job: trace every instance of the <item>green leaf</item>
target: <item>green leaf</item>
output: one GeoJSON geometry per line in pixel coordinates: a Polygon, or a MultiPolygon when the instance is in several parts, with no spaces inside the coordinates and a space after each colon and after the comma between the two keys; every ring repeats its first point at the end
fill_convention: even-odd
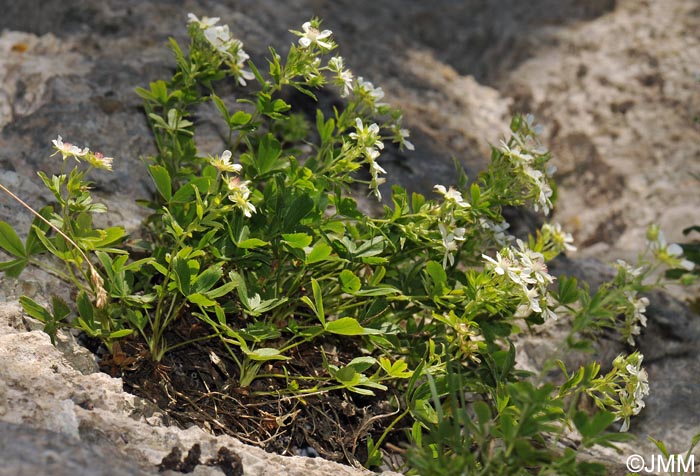
{"type": "Polygon", "coordinates": [[[0,271],[5,272],[9,277],[17,278],[28,264],[29,263],[28,259],[24,258],[18,258],[8,261],[4,262],[0,262],[0,271]]]}
{"type": "Polygon", "coordinates": [[[110,227],[103,230],[104,236],[94,245],[101,247],[109,245],[114,243],[121,239],[125,236],[126,232],[124,228],[120,226],[110,227]]]}
{"type": "Polygon", "coordinates": [[[318,281],[312,278],[311,282],[312,286],[312,290],[314,298],[315,309],[317,316],[325,329],[326,324],[325,311],[324,312],[323,299],[321,289],[318,281]]]}
{"type": "Polygon", "coordinates": [[[325,243],[319,242],[314,246],[308,254],[305,261],[307,265],[326,260],[331,254],[333,250],[332,247],[325,243]]]}
{"type": "Polygon", "coordinates": [[[83,320],[89,323],[94,323],[94,307],[89,297],[85,291],[81,291],[78,295],[77,301],[78,313],[83,320]]]}
{"type": "Polygon", "coordinates": [[[615,415],[611,412],[603,411],[599,411],[590,419],[586,428],[586,432],[585,436],[593,437],[598,435],[611,425],[615,419],[615,415]]]}
{"type": "MultiPolygon", "coordinates": [[[[49,225],[39,218],[35,217],[32,223],[32,226],[28,234],[25,247],[27,256],[30,256],[47,250],[45,247],[36,235],[35,227],[42,230],[45,232],[50,228],[49,225]]],[[[42,208],[39,212],[39,214],[46,219],[50,219],[54,209],[50,206],[42,208]]]]}
{"type": "Polygon", "coordinates": [[[135,331],[132,329],[122,329],[113,332],[109,334],[108,339],[111,340],[119,339],[130,335],[135,331]]]}
{"type": "Polygon", "coordinates": [[[339,214],[351,218],[359,218],[363,217],[363,213],[358,210],[357,206],[357,202],[353,199],[349,197],[342,197],[337,203],[337,207],[339,214]]]}
{"type": "Polygon", "coordinates": [[[362,373],[374,365],[378,363],[374,357],[368,356],[364,356],[360,357],[357,357],[351,360],[347,365],[348,367],[352,367],[358,372],[362,373]]]}
{"type": "Polygon", "coordinates": [[[654,438],[650,436],[646,437],[653,443],[655,444],[655,445],[663,455],[667,458],[670,456],[670,453],[666,447],[664,442],[660,440],[654,439],[654,438]]]}
{"type": "Polygon", "coordinates": [[[509,441],[514,440],[517,435],[517,426],[513,417],[507,414],[501,414],[499,419],[501,428],[503,435],[504,441],[509,441]]]}
{"type": "Polygon", "coordinates": [[[214,94],[211,94],[210,97],[221,114],[226,122],[230,125],[230,114],[225,104],[222,99],[214,94]]]}
{"type": "Polygon", "coordinates": [[[237,244],[238,247],[244,249],[249,249],[256,248],[268,245],[270,243],[256,238],[250,238],[245,240],[239,241],[237,244]]]}
{"type": "Polygon", "coordinates": [[[601,433],[614,421],[615,417],[613,413],[604,411],[599,411],[590,418],[585,412],[577,411],[572,420],[585,440],[593,438],[597,436],[601,433]]]}
{"type": "Polygon", "coordinates": [[[301,220],[307,216],[314,208],[314,202],[312,198],[305,194],[304,195],[300,195],[294,198],[285,212],[283,220],[283,230],[290,230],[297,226],[301,220]]]}
{"type": "Polygon", "coordinates": [[[437,424],[439,420],[438,415],[435,409],[431,403],[430,399],[418,399],[414,402],[412,413],[421,420],[426,423],[437,424]]]}
{"type": "Polygon", "coordinates": [[[203,294],[199,293],[194,293],[187,296],[188,301],[201,306],[205,307],[209,307],[217,305],[216,301],[210,299],[203,294]]]}
{"type": "Polygon", "coordinates": [[[411,207],[414,213],[419,212],[421,208],[425,202],[425,197],[421,194],[414,192],[412,194],[412,205],[411,207]]]}
{"type": "Polygon", "coordinates": [[[252,360],[258,361],[281,360],[288,360],[291,358],[281,354],[279,350],[274,348],[259,348],[251,351],[243,348],[245,355],[252,360]]]}
{"type": "Polygon", "coordinates": [[[339,278],[341,285],[341,289],[345,292],[352,294],[360,290],[361,286],[361,280],[351,271],[346,269],[340,272],[339,278]]]}
{"type": "Polygon", "coordinates": [[[480,426],[483,427],[487,425],[490,421],[492,417],[490,406],[486,402],[482,401],[477,401],[473,403],[473,408],[478,420],[480,426]]]}
{"type": "Polygon", "coordinates": [[[50,322],[52,317],[51,313],[45,308],[30,298],[25,296],[20,296],[19,301],[25,312],[30,316],[38,320],[43,323],[50,322]]]}
{"type": "Polygon", "coordinates": [[[275,308],[286,302],[289,299],[285,297],[262,300],[259,294],[255,293],[253,296],[249,296],[245,299],[240,299],[246,308],[246,309],[251,315],[256,316],[275,308]]]}
{"type": "Polygon", "coordinates": [[[280,142],[270,133],[263,136],[260,142],[255,165],[259,174],[263,175],[274,169],[277,160],[281,153],[282,148],[280,142]]]}
{"type": "Polygon", "coordinates": [[[356,319],[349,317],[344,317],[334,321],[328,322],[325,326],[325,330],[334,334],[351,336],[358,335],[381,334],[381,331],[375,329],[363,328],[356,319]]]}
{"type": "Polygon", "coordinates": [[[192,291],[200,293],[208,291],[220,280],[223,275],[222,267],[218,265],[212,265],[194,279],[192,291]]]}
{"type": "Polygon", "coordinates": [[[283,242],[292,248],[297,249],[302,249],[310,245],[313,238],[309,235],[305,233],[293,233],[289,234],[282,234],[283,242]]]}
{"type": "Polygon", "coordinates": [[[239,110],[230,117],[229,121],[229,125],[233,127],[237,126],[239,127],[249,123],[252,118],[252,115],[246,112],[239,110]]]}
{"type": "Polygon", "coordinates": [[[205,295],[211,299],[215,299],[223,296],[227,294],[236,288],[238,284],[234,282],[228,282],[216,288],[206,292],[205,295]]]}
{"type": "Polygon", "coordinates": [[[388,285],[382,285],[384,286],[374,288],[366,289],[362,289],[354,293],[355,296],[362,296],[366,297],[373,296],[381,296],[395,294],[401,294],[401,291],[398,289],[388,285]]]}
{"type": "Polygon", "coordinates": [[[60,321],[64,319],[69,315],[70,315],[71,311],[66,302],[61,298],[57,296],[52,296],[53,319],[56,321],[60,321]]]}
{"type": "Polygon", "coordinates": [[[24,245],[12,227],[7,223],[3,221],[0,221],[0,247],[12,255],[21,258],[27,257],[24,245]]]}
{"type": "Polygon", "coordinates": [[[385,240],[383,236],[378,236],[368,240],[364,241],[361,245],[357,247],[356,252],[355,251],[357,257],[366,257],[375,256],[382,253],[384,250],[383,244],[385,240]]]}
{"type": "Polygon", "coordinates": [[[359,384],[361,377],[359,373],[353,368],[348,365],[333,372],[333,377],[338,381],[346,386],[353,386],[359,384]]]}
{"type": "Polygon", "coordinates": [[[477,183],[473,183],[470,188],[471,202],[473,206],[477,206],[479,204],[481,193],[479,185],[477,183]]]}
{"type": "Polygon", "coordinates": [[[411,378],[413,375],[413,371],[408,370],[408,364],[402,359],[396,361],[392,364],[388,358],[381,356],[379,359],[380,366],[388,375],[397,378],[411,378]]]}
{"type": "Polygon", "coordinates": [[[175,273],[175,277],[176,285],[183,295],[188,296],[191,290],[191,275],[190,268],[187,262],[187,260],[176,256],[172,258],[173,262],[173,269],[175,273]]]}
{"type": "Polygon", "coordinates": [[[192,199],[195,194],[194,190],[194,186],[192,182],[190,182],[180,187],[175,193],[169,200],[170,203],[189,203],[192,199]]]}
{"type": "Polygon", "coordinates": [[[558,283],[558,292],[557,299],[560,303],[564,305],[573,303],[577,301],[579,296],[578,285],[576,278],[563,276],[560,276],[558,283]]]}
{"type": "Polygon", "coordinates": [[[447,277],[446,273],[441,264],[434,261],[430,261],[426,263],[425,270],[430,277],[433,284],[436,288],[440,289],[447,284],[447,277]]]}
{"type": "Polygon", "coordinates": [[[165,200],[169,202],[172,197],[172,186],[171,177],[165,167],[158,165],[150,165],[148,168],[154,182],[158,191],[165,200]]]}

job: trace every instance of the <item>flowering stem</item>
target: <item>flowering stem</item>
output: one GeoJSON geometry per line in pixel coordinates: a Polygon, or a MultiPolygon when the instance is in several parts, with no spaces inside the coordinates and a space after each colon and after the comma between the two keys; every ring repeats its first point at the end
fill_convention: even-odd
{"type": "Polygon", "coordinates": [[[91,271],[91,273],[98,274],[96,270],[84,252],[73,240],[57,227],[35,210],[29,205],[3,185],[0,182],[0,189],[7,194],[21,205],[46,224],[73,246],[84,259],[91,271]]]}

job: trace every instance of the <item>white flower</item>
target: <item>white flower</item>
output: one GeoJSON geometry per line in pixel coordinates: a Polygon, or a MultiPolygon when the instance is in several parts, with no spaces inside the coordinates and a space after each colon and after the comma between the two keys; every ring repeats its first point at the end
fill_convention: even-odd
{"type": "Polygon", "coordinates": [[[232,155],[232,154],[229,150],[225,150],[220,157],[213,157],[208,160],[219,172],[233,172],[237,173],[241,171],[242,167],[240,164],[232,164],[230,160],[232,155]]]}
{"type": "Polygon", "coordinates": [[[255,79],[255,75],[251,71],[244,69],[246,61],[251,57],[244,51],[242,42],[231,36],[229,29],[227,25],[210,27],[204,30],[204,35],[211,45],[228,59],[227,63],[231,67],[238,82],[242,86],[247,86],[247,81],[255,79]]]}
{"type": "Polygon", "coordinates": [[[447,269],[447,263],[449,260],[450,266],[454,266],[454,257],[453,253],[458,250],[458,242],[464,241],[465,239],[464,235],[466,231],[465,228],[455,228],[448,232],[445,226],[441,222],[438,225],[442,238],[442,242],[445,249],[445,254],[443,260],[443,268],[447,269]]]}
{"type": "MultiPolygon", "coordinates": [[[[681,246],[675,243],[668,245],[666,250],[669,255],[673,257],[679,257],[683,256],[683,250],[681,246]]],[[[680,259],[679,266],[683,268],[688,271],[692,271],[696,265],[689,260],[685,259],[680,259]]]]}
{"type": "Polygon", "coordinates": [[[624,293],[628,300],[632,305],[633,316],[635,320],[639,322],[642,326],[646,327],[647,323],[647,318],[644,314],[646,310],[646,308],[649,304],[649,300],[645,297],[637,298],[637,291],[625,291],[624,293]]]}
{"type": "Polygon", "coordinates": [[[336,56],[330,59],[328,65],[330,70],[336,73],[336,84],[344,89],[340,97],[347,97],[352,91],[354,77],[352,73],[349,69],[344,69],[344,63],[343,58],[339,56],[336,56]]]}
{"type": "Polygon", "coordinates": [[[326,30],[320,31],[316,28],[312,26],[310,22],[306,22],[301,26],[304,32],[299,40],[299,45],[303,48],[307,48],[313,44],[316,44],[320,47],[326,49],[332,49],[334,45],[330,42],[321,40],[328,38],[332,35],[332,30],[326,30]]]}
{"type": "Polygon", "coordinates": [[[510,280],[517,284],[523,285],[524,283],[520,275],[521,270],[515,261],[511,250],[505,247],[503,256],[500,252],[496,252],[496,260],[484,254],[482,256],[492,268],[496,274],[508,276],[510,280]]]}
{"type": "MultiPolygon", "coordinates": [[[[649,394],[648,375],[645,369],[641,368],[643,356],[640,355],[640,358],[636,366],[628,365],[626,367],[627,371],[636,379],[636,385],[633,394],[637,404],[640,410],[644,405],[643,398],[649,394]]],[[[639,412],[638,410],[635,414],[639,412]]]]}
{"type": "Polygon", "coordinates": [[[655,240],[650,242],[651,248],[657,258],[671,266],[679,266],[688,271],[692,271],[696,265],[689,260],[682,258],[683,254],[683,250],[681,246],[675,243],[671,244],[667,244],[663,231],[657,229],[656,232],[655,240]]]}
{"type": "Polygon", "coordinates": [[[85,148],[81,150],[80,148],[68,142],[64,143],[60,134],[57,139],[53,140],[54,148],[58,151],[51,155],[61,152],[64,161],[68,157],[73,157],[77,159],[85,156],[89,153],[89,149],[85,148]]]}
{"type": "Polygon", "coordinates": [[[525,297],[527,301],[523,303],[517,308],[515,316],[518,317],[527,317],[533,313],[541,313],[542,309],[539,302],[540,296],[539,291],[535,288],[529,288],[523,285],[523,297],[525,297]]]}
{"type": "Polygon", "coordinates": [[[542,254],[529,249],[522,241],[518,239],[517,244],[519,248],[516,253],[522,268],[520,276],[523,281],[532,283],[536,282],[543,286],[553,283],[554,278],[550,275],[542,254]]]}
{"type": "Polygon", "coordinates": [[[375,88],[372,83],[363,79],[363,77],[358,77],[357,81],[358,93],[361,96],[367,98],[376,108],[385,104],[377,102],[384,98],[384,93],[381,87],[375,88]]]}
{"type": "Polygon", "coordinates": [[[229,177],[227,180],[227,185],[230,193],[229,193],[228,197],[234,204],[238,208],[243,211],[244,215],[249,218],[256,212],[256,208],[248,199],[250,195],[250,191],[248,187],[249,181],[243,181],[242,183],[238,177],[229,177]]]}
{"type": "Polygon", "coordinates": [[[644,267],[635,268],[625,261],[619,258],[616,262],[616,266],[618,269],[635,278],[640,276],[644,270],[644,267]]]}
{"type": "Polygon", "coordinates": [[[569,251],[575,251],[577,248],[572,243],[574,242],[572,235],[563,231],[559,223],[552,224],[544,224],[542,227],[542,232],[549,235],[552,242],[555,246],[557,250],[562,251],[564,250],[569,251]]]}
{"type": "Polygon", "coordinates": [[[195,15],[190,14],[190,22],[195,22],[204,30],[203,33],[206,39],[212,46],[216,50],[227,57],[240,85],[245,86],[247,80],[251,80],[255,77],[252,72],[244,69],[245,63],[250,57],[244,50],[242,42],[231,35],[228,25],[215,26],[219,18],[209,18],[205,17],[200,22],[195,15]]]}
{"type": "MultiPolygon", "coordinates": [[[[559,318],[558,317],[555,311],[550,307],[549,306],[545,306],[542,311],[542,316],[545,321],[549,320],[551,319],[556,320],[559,318]]],[[[553,299],[548,295],[547,296],[547,300],[553,299]]]]}
{"type": "Polygon", "coordinates": [[[456,204],[464,208],[469,208],[470,204],[463,199],[461,192],[450,186],[449,190],[443,185],[438,184],[434,186],[434,190],[440,194],[448,201],[456,204]]]}
{"type": "MultiPolygon", "coordinates": [[[[637,415],[645,405],[643,398],[649,394],[648,375],[645,369],[641,367],[643,360],[643,355],[639,354],[635,365],[634,365],[628,363],[625,368],[630,377],[627,388],[628,388],[634,399],[633,414],[637,415]]],[[[627,396],[627,391],[623,390],[627,396]]]]}
{"type": "Polygon", "coordinates": [[[329,60],[328,65],[329,69],[334,72],[338,73],[342,71],[344,68],[344,61],[342,57],[340,56],[335,56],[329,60]]]}
{"type": "Polygon", "coordinates": [[[515,164],[521,167],[531,164],[535,158],[533,156],[524,152],[518,147],[510,147],[505,141],[501,140],[501,147],[500,149],[503,154],[511,158],[515,164]]]}
{"type": "Polygon", "coordinates": [[[414,145],[408,140],[407,140],[410,135],[410,131],[404,128],[400,128],[398,132],[399,132],[399,138],[400,136],[399,142],[400,146],[412,151],[415,149],[414,145]]]}
{"type": "Polygon", "coordinates": [[[86,159],[89,163],[95,167],[108,170],[112,170],[113,158],[104,156],[101,152],[95,152],[97,153],[87,155],[86,159]]]}
{"type": "Polygon", "coordinates": [[[535,134],[536,135],[541,135],[543,131],[543,129],[542,125],[534,123],[535,119],[533,114],[528,114],[525,116],[525,120],[529,130],[535,134]]]}
{"type": "Polygon", "coordinates": [[[349,68],[338,73],[338,80],[342,83],[343,91],[340,97],[346,97],[352,92],[353,80],[353,75],[349,68]]]}
{"type": "Polygon", "coordinates": [[[533,205],[533,209],[537,212],[541,208],[544,214],[548,215],[551,210],[553,206],[551,199],[553,192],[552,188],[546,180],[537,180],[533,182],[537,190],[538,197],[533,205]]]}
{"type": "Polygon", "coordinates": [[[356,120],[356,132],[349,133],[349,136],[353,139],[357,141],[358,145],[365,147],[375,147],[383,151],[384,145],[379,137],[379,127],[375,122],[368,126],[363,125],[362,119],[358,117],[356,120]]]}
{"type": "Polygon", "coordinates": [[[504,221],[498,224],[489,219],[480,218],[480,224],[482,228],[492,232],[495,241],[502,247],[506,246],[508,242],[513,240],[515,238],[511,235],[506,233],[506,231],[510,226],[508,222],[504,221]]]}
{"type": "Polygon", "coordinates": [[[376,161],[380,154],[380,152],[372,147],[365,147],[365,155],[369,164],[372,178],[369,187],[380,202],[382,198],[381,193],[379,190],[380,185],[386,182],[386,178],[378,176],[381,174],[387,174],[386,170],[381,167],[376,161]]]}
{"type": "Polygon", "coordinates": [[[204,36],[215,49],[222,53],[231,55],[229,49],[239,40],[235,40],[231,35],[228,25],[222,25],[220,26],[213,26],[209,27],[204,30],[204,36]]]}
{"type": "Polygon", "coordinates": [[[188,23],[194,23],[198,25],[202,29],[207,29],[215,25],[221,19],[218,17],[203,17],[200,21],[197,16],[192,13],[188,13],[188,23]]]}

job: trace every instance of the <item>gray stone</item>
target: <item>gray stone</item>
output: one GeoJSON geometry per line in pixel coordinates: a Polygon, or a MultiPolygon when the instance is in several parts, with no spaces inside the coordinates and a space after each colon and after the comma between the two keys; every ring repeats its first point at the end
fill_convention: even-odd
{"type": "Polygon", "coordinates": [[[128,459],[111,445],[105,444],[87,445],[78,439],[60,433],[29,426],[10,423],[0,420],[0,458],[2,462],[0,469],[0,476],[34,476],[39,475],[66,476],[143,476],[153,472],[146,472],[133,460],[128,459]]]}
{"type": "MultiPolygon", "coordinates": [[[[283,51],[294,38],[287,30],[319,14],[341,43],[341,53],[355,73],[385,88],[388,102],[402,106],[417,151],[411,154],[390,150],[381,158],[391,180],[430,195],[434,183],[453,184],[453,156],[473,175],[484,165],[490,143],[496,144],[506,130],[508,116],[515,111],[534,112],[545,126],[544,143],[551,144],[558,171],[560,201],[553,217],[576,236],[583,257],[611,260],[635,255],[643,247],[644,230],[650,221],[660,222],[670,241],[681,239],[680,232],[697,213],[700,191],[692,174],[700,174],[700,131],[692,120],[700,111],[697,77],[700,60],[700,10],[695,0],[642,1],[638,0],[435,1],[291,0],[286,2],[239,0],[188,0],[184,2],[127,0],[6,0],[0,2],[0,180],[37,209],[48,202],[35,171],[57,172],[61,159],[51,158],[50,141],[58,135],[116,158],[114,174],[94,174],[96,195],[110,206],[109,220],[134,231],[145,213],[133,201],[152,192],[142,160],[155,150],[134,88],[170,75],[174,63],[166,42],[169,35],[184,43],[186,13],[221,17],[260,65],[269,43],[283,51]]],[[[0,420],[34,427],[79,439],[88,451],[102,451],[101,441],[115,446],[130,458],[154,466],[177,444],[184,450],[204,440],[203,450],[210,458],[222,443],[194,428],[182,433],[164,426],[152,408],[121,392],[121,383],[95,372],[94,359],[79,350],[68,334],[60,334],[58,351],[11,302],[24,293],[41,300],[53,294],[70,297],[67,287],[39,268],[30,268],[19,281],[0,277],[0,300],[9,303],[0,313],[0,420]],[[81,407],[93,401],[93,411],[81,407]]],[[[650,295],[649,324],[640,341],[652,387],[646,408],[631,426],[642,438],[647,434],[674,442],[674,451],[683,450],[697,424],[698,317],[664,294],[650,295]]],[[[318,460],[286,459],[253,451],[243,456],[246,474],[349,474],[344,466],[324,466],[318,460]]],[[[594,259],[555,262],[551,269],[587,280],[595,289],[611,272],[594,259]]],[[[0,217],[26,232],[32,217],[4,196],[0,200],[0,217]]],[[[556,328],[528,343],[526,357],[534,362],[551,349],[556,328]]],[[[202,149],[216,152],[223,141],[201,115],[202,149]]],[[[595,357],[605,362],[625,348],[611,338],[603,341],[595,357]]],[[[517,234],[526,233],[539,218],[510,213],[517,234]]],[[[243,445],[228,438],[224,443],[238,451],[243,445]]]]}
{"type": "MultiPolygon", "coordinates": [[[[358,476],[372,473],[317,458],[287,457],[265,453],[262,449],[246,445],[228,436],[215,437],[196,426],[185,430],[166,424],[164,415],[150,403],[123,391],[121,380],[110,377],[83,363],[85,350],[71,344],[72,336],[59,330],[58,340],[63,344],[54,348],[45,332],[26,329],[37,325],[30,318],[23,316],[17,303],[0,303],[0,389],[0,462],[0,475],[71,474],[157,475],[159,463],[176,447],[185,454],[196,444],[200,444],[203,462],[214,458],[223,446],[241,457],[245,476],[264,476],[272,474],[284,476],[358,476]]],[[[222,474],[217,466],[196,466],[195,474],[202,476],[222,474]]],[[[391,476],[397,473],[385,472],[384,476],[391,476]]]]}

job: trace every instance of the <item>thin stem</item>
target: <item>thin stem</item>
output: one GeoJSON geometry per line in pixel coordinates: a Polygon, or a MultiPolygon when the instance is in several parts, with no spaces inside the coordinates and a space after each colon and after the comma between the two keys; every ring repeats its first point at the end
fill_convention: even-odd
{"type": "Polygon", "coordinates": [[[29,205],[3,185],[0,182],[0,190],[2,190],[21,205],[46,224],[73,246],[83,258],[93,274],[98,275],[97,271],[81,248],[68,236],[62,231],[48,220],[36,211],[29,205]]]}

